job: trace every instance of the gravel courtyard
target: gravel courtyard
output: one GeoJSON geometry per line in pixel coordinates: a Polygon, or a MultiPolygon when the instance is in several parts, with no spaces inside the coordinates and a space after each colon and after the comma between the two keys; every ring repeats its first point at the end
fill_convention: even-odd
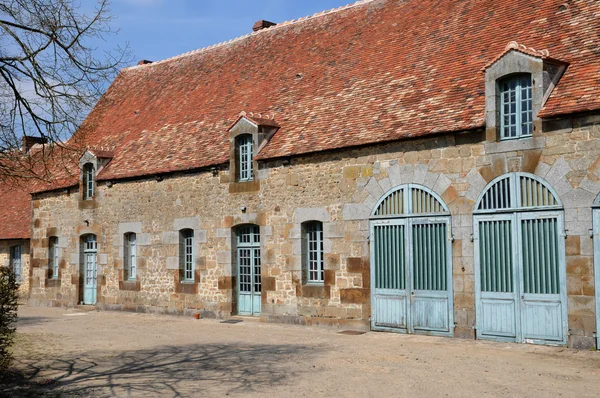
{"type": "MultiPolygon", "coordinates": [[[[600,386],[600,353],[577,351],[567,349],[381,333],[348,335],[327,329],[268,324],[247,320],[233,325],[212,320],[139,314],[24,307],[20,307],[19,336],[16,348],[17,366],[26,372],[31,381],[50,396],[146,396],[186,397],[239,396],[295,396],[436,397],[440,396],[469,397],[493,396],[514,397],[597,397],[600,386]]],[[[15,396],[27,391],[5,389],[0,395],[15,396]]]]}

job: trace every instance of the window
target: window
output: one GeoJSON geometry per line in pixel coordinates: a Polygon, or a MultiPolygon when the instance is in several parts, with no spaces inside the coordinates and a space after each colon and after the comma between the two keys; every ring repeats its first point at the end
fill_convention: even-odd
{"type": "Polygon", "coordinates": [[[21,262],[22,246],[13,246],[10,250],[10,263],[14,273],[17,281],[22,281],[22,260],[21,262]]]}
{"type": "Polygon", "coordinates": [[[324,280],[323,241],[323,223],[316,221],[303,223],[303,252],[304,254],[303,265],[305,269],[306,279],[306,283],[311,284],[322,284],[324,280]]]}
{"type": "Polygon", "coordinates": [[[131,280],[135,280],[137,277],[137,262],[136,237],[136,233],[129,233],[124,235],[124,269],[126,274],[125,279],[131,280]]]}
{"type": "Polygon", "coordinates": [[[93,164],[87,162],[83,167],[83,200],[89,200],[93,199],[95,192],[95,172],[93,164]]]}
{"type": "Polygon", "coordinates": [[[189,229],[185,229],[180,232],[180,261],[181,267],[183,274],[183,282],[194,282],[194,252],[193,248],[194,244],[194,234],[193,230],[189,229]]]}
{"type": "Polygon", "coordinates": [[[511,139],[531,136],[533,129],[533,117],[532,80],[530,74],[521,74],[501,80],[499,84],[500,92],[500,107],[501,139],[511,139]]]}
{"type": "Polygon", "coordinates": [[[59,270],[58,251],[58,237],[51,237],[49,240],[49,252],[48,256],[49,262],[48,266],[50,273],[49,278],[54,279],[58,279],[59,275],[58,274],[59,270]]]}
{"type": "Polygon", "coordinates": [[[237,145],[238,163],[238,177],[239,181],[249,181],[253,180],[253,140],[251,135],[241,135],[236,140],[237,145]]]}

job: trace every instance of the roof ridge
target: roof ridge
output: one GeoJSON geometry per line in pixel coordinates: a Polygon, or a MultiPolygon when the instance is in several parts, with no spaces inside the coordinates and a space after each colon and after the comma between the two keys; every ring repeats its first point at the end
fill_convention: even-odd
{"type": "Polygon", "coordinates": [[[125,71],[137,70],[139,69],[146,68],[172,61],[189,56],[198,54],[234,43],[245,39],[254,36],[261,34],[267,31],[272,31],[295,24],[307,21],[350,9],[362,5],[377,1],[379,0],[358,0],[358,1],[336,8],[319,12],[311,15],[287,21],[282,22],[270,27],[225,41],[202,48],[194,50],[168,58],[150,63],[139,65],[134,65],[122,69],[125,71]]]}

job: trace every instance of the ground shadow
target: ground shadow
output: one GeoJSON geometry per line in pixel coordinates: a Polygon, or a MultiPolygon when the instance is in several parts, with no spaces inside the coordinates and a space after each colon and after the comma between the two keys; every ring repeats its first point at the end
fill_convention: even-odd
{"type": "Polygon", "coordinates": [[[300,358],[304,361],[310,361],[318,351],[313,347],[290,345],[198,344],[185,346],[171,346],[148,350],[130,351],[112,354],[93,353],[77,358],[58,358],[45,361],[18,361],[17,367],[45,393],[84,396],[208,396],[257,392],[268,393],[268,387],[286,383],[288,379],[298,376],[298,371],[291,371],[288,367],[300,358]]]}
{"type": "Polygon", "coordinates": [[[27,317],[23,317],[19,316],[17,319],[17,323],[16,324],[17,328],[24,326],[28,326],[38,324],[42,324],[54,322],[56,321],[56,318],[42,317],[33,316],[27,317]]]}

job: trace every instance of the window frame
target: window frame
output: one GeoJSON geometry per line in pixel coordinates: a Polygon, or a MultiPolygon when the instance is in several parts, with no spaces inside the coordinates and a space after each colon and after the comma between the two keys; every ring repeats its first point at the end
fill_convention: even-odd
{"type": "Polygon", "coordinates": [[[83,174],[83,184],[82,188],[83,200],[90,200],[94,199],[95,193],[95,168],[93,164],[88,162],[84,164],[82,168],[83,174]]]}
{"type": "Polygon", "coordinates": [[[124,268],[127,274],[127,281],[133,281],[137,280],[137,235],[131,232],[124,235],[124,268]]]}
{"type": "Polygon", "coordinates": [[[55,280],[59,278],[59,265],[58,246],[59,240],[57,236],[53,236],[49,238],[48,249],[48,256],[49,262],[48,267],[51,271],[51,275],[52,275],[51,279],[55,279],[55,280]]]}
{"type": "Polygon", "coordinates": [[[302,241],[304,256],[303,265],[305,276],[305,284],[310,285],[324,285],[324,244],[323,223],[319,221],[308,221],[303,223],[302,228],[302,241]]]}
{"type": "Polygon", "coordinates": [[[195,276],[194,278],[195,268],[194,264],[195,252],[194,248],[195,236],[193,229],[184,229],[180,231],[180,261],[182,274],[182,278],[181,282],[186,283],[191,283],[195,282],[195,276]]]}
{"type": "Polygon", "coordinates": [[[532,137],[534,128],[533,119],[533,79],[531,73],[519,73],[503,77],[498,80],[498,102],[499,136],[501,141],[511,140],[532,137]],[[510,106],[514,104],[515,109],[514,113],[515,123],[506,124],[506,117],[511,117],[513,112],[506,114],[506,106],[510,106]],[[510,97],[513,90],[514,90],[514,102],[510,101],[510,97]],[[515,127],[515,136],[511,135],[510,129],[515,127]],[[523,122],[523,115],[527,115],[528,121],[523,122]],[[529,98],[524,99],[523,95],[525,90],[529,98]],[[527,80],[528,86],[523,85],[525,80],[527,80]],[[524,102],[528,109],[524,110],[524,102]],[[524,133],[526,126],[528,131],[524,133]],[[514,89],[510,87],[514,84],[514,89]]]}
{"type": "Polygon", "coordinates": [[[15,275],[16,280],[19,282],[23,282],[23,274],[22,276],[23,268],[23,263],[22,258],[23,254],[22,245],[15,245],[10,247],[10,266],[15,275]],[[15,268],[15,259],[16,261],[18,256],[18,263],[19,265],[18,272],[15,268]],[[19,255],[16,256],[17,251],[19,255]]]}
{"type": "Polygon", "coordinates": [[[253,181],[254,179],[253,172],[254,174],[254,168],[253,164],[254,156],[253,152],[254,150],[253,136],[250,134],[243,134],[237,137],[236,137],[237,167],[237,180],[240,182],[253,181]]]}

